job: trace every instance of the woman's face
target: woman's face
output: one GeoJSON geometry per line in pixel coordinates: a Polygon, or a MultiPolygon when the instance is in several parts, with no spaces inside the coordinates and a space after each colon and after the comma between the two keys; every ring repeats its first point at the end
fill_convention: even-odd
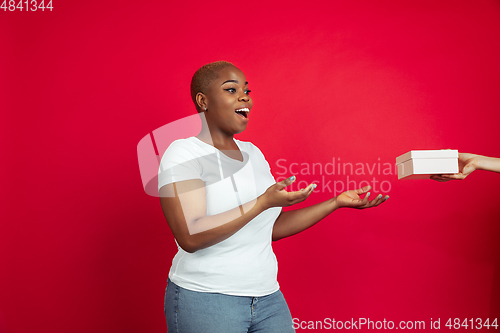
{"type": "Polygon", "coordinates": [[[249,120],[249,113],[253,105],[252,100],[249,95],[250,91],[245,76],[241,70],[233,66],[227,66],[219,71],[219,77],[212,82],[206,94],[206,101],[207,111],[205,115],[208,122],[224,132],[232,135],[239,133],[246,129],[247,124],[249,120]]]}

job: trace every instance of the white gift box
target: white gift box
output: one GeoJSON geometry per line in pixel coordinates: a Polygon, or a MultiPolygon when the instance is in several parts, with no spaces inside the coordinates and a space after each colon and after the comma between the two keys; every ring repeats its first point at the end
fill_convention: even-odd
{"type": "Polygon", "coordinates": [[[413,150],[409,152],[397,157],[396,161],[398,173],[398,179],[424,179],[428,178],[433,174],[451,174],[458,173],[458,150],[413,150]]]}

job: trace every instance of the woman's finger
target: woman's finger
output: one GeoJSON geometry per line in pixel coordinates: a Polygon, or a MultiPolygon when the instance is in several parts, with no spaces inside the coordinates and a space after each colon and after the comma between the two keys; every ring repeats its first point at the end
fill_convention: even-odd
{"type": "MultiPolygon", "coordinates": [[[[363,208],[368,208],[372,207],[376,205],[378,201],[378,196],[376,197],[371,200],[368,199],[368,200],[365,207],[363,208]]],[[[368,194],[367,195],[368,197],[368,194]]]]}
{"type": "Polygon", "coordinates": [[[373,207],[377,205],[379,203],[380,195],[380,194],[378,195],[368,203],[367,208],[373,207]]]}
{"type": "Polygon", "coordinates": [[[370,192],[368,192],[363,199],[359,199],[361,200],[361,205],[364,206],[368,204],[369,204],[370,192]]]}
{"type": "Polygon", "coordinates": [[[381,194],[379,194],[375,200],[373,201],[375,201],[373,205],[373,206],[377,206],[384,202],[385,200],[384,196],[381,194]]]}
{"type": "Polygon", "coordinates": [[[448,174],[432,175],[429,177],[433,180],[444,182],[452,180],[461,180],[465,178],[466,176],[462,173],[458,173],[456,174],[448,174]]]}
{"type": "Polygon", "coordinates": [[[356,194],[360,195],[365,193],[369,191],[371,188],[371,186],[369,185],[366,186],[359,189],[354,190],[356,194]]]}
{"type": "Polygon", "coordinates": [[[465,175],[462,173],[456,173],[458,174],[447,175],[443,175],[444,177],[445,178],[457,180],[461,180],[465,179],[466,175],[465,175]]]}
{"type": "Polygon", "coordinates": [[[304,191],[306,194],[306,196],[300,201],[303,201],[307,199],[312,193],[314,189],[315,189],[317,185],[312,183],[309,185],[304,190],[304,191]]]}
{"type": "Polygon", "coordinates": [[[388,195],[384,196],[382,194],[378,194],[377,197],[372,200],[367,202],[366,204],[359,208],[368,208],[375,207],[381,204],[387,200],[389,196],[388,195]]]}
{"type": "Polygon", "coordinates": [[[289,192],[289,198],[291,202],[291,205],[304,201],[313,191],[316,186],[318,185],[314,184],[309,184],[305,189],[298,191],[293,192],[289,192]]]}
{"type": "Polygon", "coordinates": [[[443,177],[443,175],[432,175],[431,174],[430,179],[441,182],[445,182],[451,180],[451,179],[443,177]]]}
{"type": "Polygon", "coordinates": [[[290,185],[294,182],[296,178],[295,176],[290,176],[292,177],[287,178],[284,180],[280,182],[276,183],[277,189],[279,191],[283,190],[286,187],[290,185]]]}

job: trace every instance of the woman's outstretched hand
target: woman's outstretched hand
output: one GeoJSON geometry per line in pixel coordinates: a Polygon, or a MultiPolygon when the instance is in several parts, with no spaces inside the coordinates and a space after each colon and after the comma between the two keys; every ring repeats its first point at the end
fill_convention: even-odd
{"type": "Polygon", "coordinates": [[[470,174],[474,171],[478,169],[478,161],[485,157],[482,156],[468,153],[459,153],[458,163],[459,165],[459,173],[453,174],[432,175],[430,178],[437,181],[444,182],[451,180],[462,180],[466,178],[470,174]]]}
{"type": "Polygon", "coordinates": [[[360,209],[375,207],[386,201],[389,197],[388,195],[384,196],[380,194],[374,199],[370,201],[369,199],[371,186],[366,186],[362,188],[354,190],[350,190],[342,193],[336,197],[337,203],[339,208],[344,207],[360,209]],[[366,194],[367,193],[363,199],[360,198],[360,195],[366,194]]]}
{"type": "Polygon", "coordinates": [[[268,188],[264,194],[259,197],[265,209],[273,207],[283,207],[290,206],[303,201],[310,195],[316,186],[316,184],[310,184],[305,188],[298,191],[288,192],[284,189],[295,181],[295,175],[280,182],[276,183],[268,188]]]}

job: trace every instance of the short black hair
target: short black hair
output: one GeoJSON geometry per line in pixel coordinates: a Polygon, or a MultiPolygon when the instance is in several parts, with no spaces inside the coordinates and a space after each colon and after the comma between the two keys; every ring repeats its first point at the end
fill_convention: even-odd
{"type": "Polygon", "coordinates": [[[196,102],[196,95],[200,92],[205,93],[212,82],[218,78],[219,71],[223,68],[230,66],[235,66],[231,63],[226,61],[217,61],[205,65],[199,68],[194,74],[191,81],[191,96],[197,110],[200,111],[196,102]]]}

